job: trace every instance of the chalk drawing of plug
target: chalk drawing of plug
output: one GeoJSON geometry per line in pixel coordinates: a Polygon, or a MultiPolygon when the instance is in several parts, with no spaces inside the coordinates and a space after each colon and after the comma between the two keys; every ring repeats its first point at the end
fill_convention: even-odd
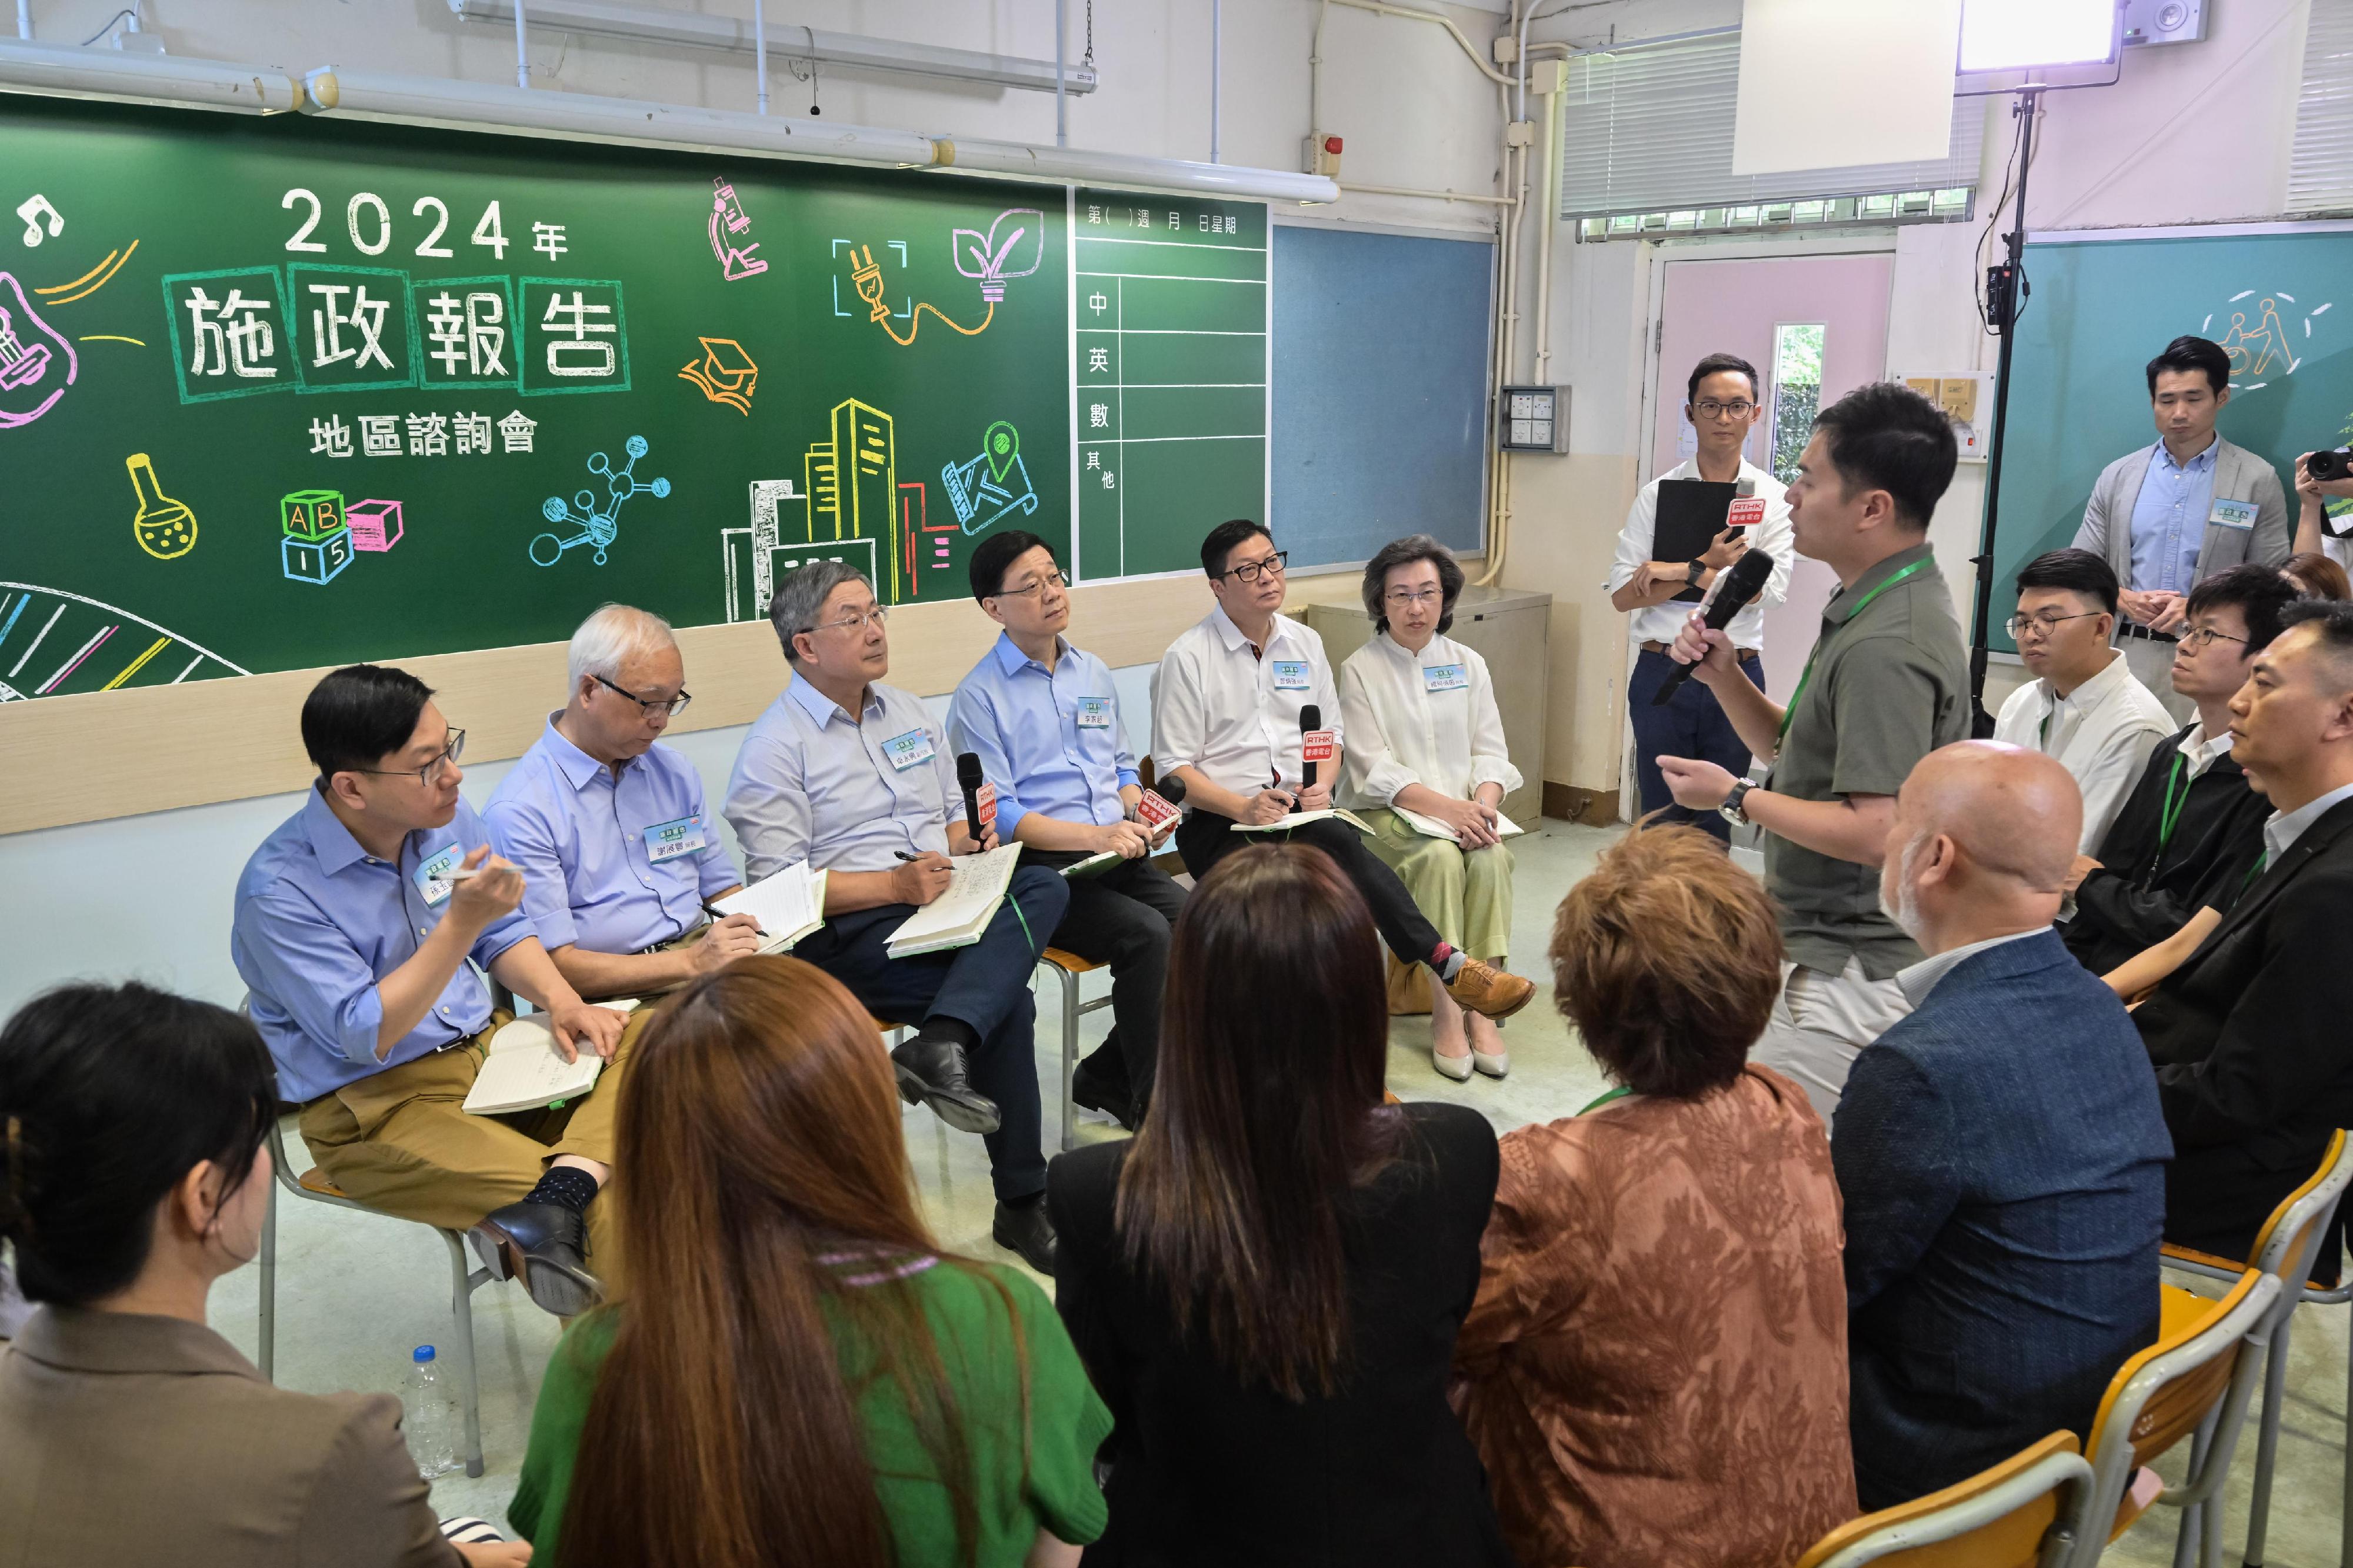
{"type": "Polygon", "coordinates": [[[982,300],[992,305],[1003,300],[1008,279],[1034,274],[1041,265],[1045,219],[1038,209],[1008,209],[997,216],[986,237],[975,229],[955,229],[952,238],[952,250],[958,273],[980,282],[982,300]]]}
{"type": "Polygon", "coordinates": [[[853,282],[858,293],[870,306],[870,321],[886,321],[891,312],[883,299],[884,286],[881,271],[873,258],[871,247],[852,247],[849,254],[853,268],[853,282]]]}

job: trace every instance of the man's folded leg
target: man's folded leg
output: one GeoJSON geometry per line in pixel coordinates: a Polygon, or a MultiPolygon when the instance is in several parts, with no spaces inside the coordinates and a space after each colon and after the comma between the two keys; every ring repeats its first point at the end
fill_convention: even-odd
{"type": "Polygon", "coordinates": [[[1492,1018],[1504,1018],[1518,1011],[1533,996],[1533,984],[1524,978],[1502,972],[1446,944],[1394,870],[1371,851],[1361,834],[1338,819],[1327,818],[1291,831],[1293,841],[1311,844],[1328,854],[1366,900],[1383,941],[1402,962],[1429,964],[1456,1003],[1492,1018]]]}

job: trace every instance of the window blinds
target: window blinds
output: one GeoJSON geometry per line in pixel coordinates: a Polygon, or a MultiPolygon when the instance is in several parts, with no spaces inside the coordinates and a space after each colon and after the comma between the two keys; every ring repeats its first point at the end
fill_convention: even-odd
{"type": "MultiPolygon", "coordinates": [[[[1950,148],[1944,159],[1887,163],[1859,163],[1844,167],[1743,176],[1731,174],[1740,41],[1736,33],[1570,59],[1565,103],[1562,216],[1571,218],[1664,209],[1764,203],[1973,185],[1978,182],[1984,121],[1983,99],[1965,98],[1956,104],[1950,148]]],[[[1867,155],[1868,142],[1859,135],[1855,151],[1867,155]]]]}
{"type": "Polygon", "coordinates": [[[2310,13],[2305,68],[2295,132],[2288,190],[2287,211],[2301,216],[2353,209],[2353,4],[2315,4],[2310,13]]]}

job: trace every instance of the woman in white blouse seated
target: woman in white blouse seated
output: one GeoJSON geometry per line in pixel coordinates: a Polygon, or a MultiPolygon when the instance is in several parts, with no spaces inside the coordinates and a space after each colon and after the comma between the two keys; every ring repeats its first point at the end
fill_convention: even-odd
{"type": "MultiPolygon", "coordinates": [[[[1469,955],[1501,964],[1510,942],[1513,861],[1498,835],[1499,802],[1524,781],[1510,761],[1487,666],[1477,652],[1446,637],[1464,574],[1446,549],[1425,534],[1387,544],[1366,566],[1362,598],[1377,633],[1343,665],[1338,680],[1345,737],[1341,800],[1377,831],[1369,847],[1393,868],[1442,938],[1469,955]]],[[[1442,1075],[1461,1081],[1477,1070],[1502,1079],[1510,1065],[1493,1021],[1466,1013],[1435,986],[1431,990],[1433,1064],[1442,1075]]]]}

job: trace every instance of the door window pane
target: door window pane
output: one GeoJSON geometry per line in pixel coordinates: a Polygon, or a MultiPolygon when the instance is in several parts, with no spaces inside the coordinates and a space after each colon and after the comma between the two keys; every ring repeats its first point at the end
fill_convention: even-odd
{"type": "Polygon", "coordinates": [[[1798,462],[1810,437],[1812,422],[1820,408],[1826,324],[1778,324],[1772,365],[1771,472],[1786,485],[1796,478],[1798,462]]]}

